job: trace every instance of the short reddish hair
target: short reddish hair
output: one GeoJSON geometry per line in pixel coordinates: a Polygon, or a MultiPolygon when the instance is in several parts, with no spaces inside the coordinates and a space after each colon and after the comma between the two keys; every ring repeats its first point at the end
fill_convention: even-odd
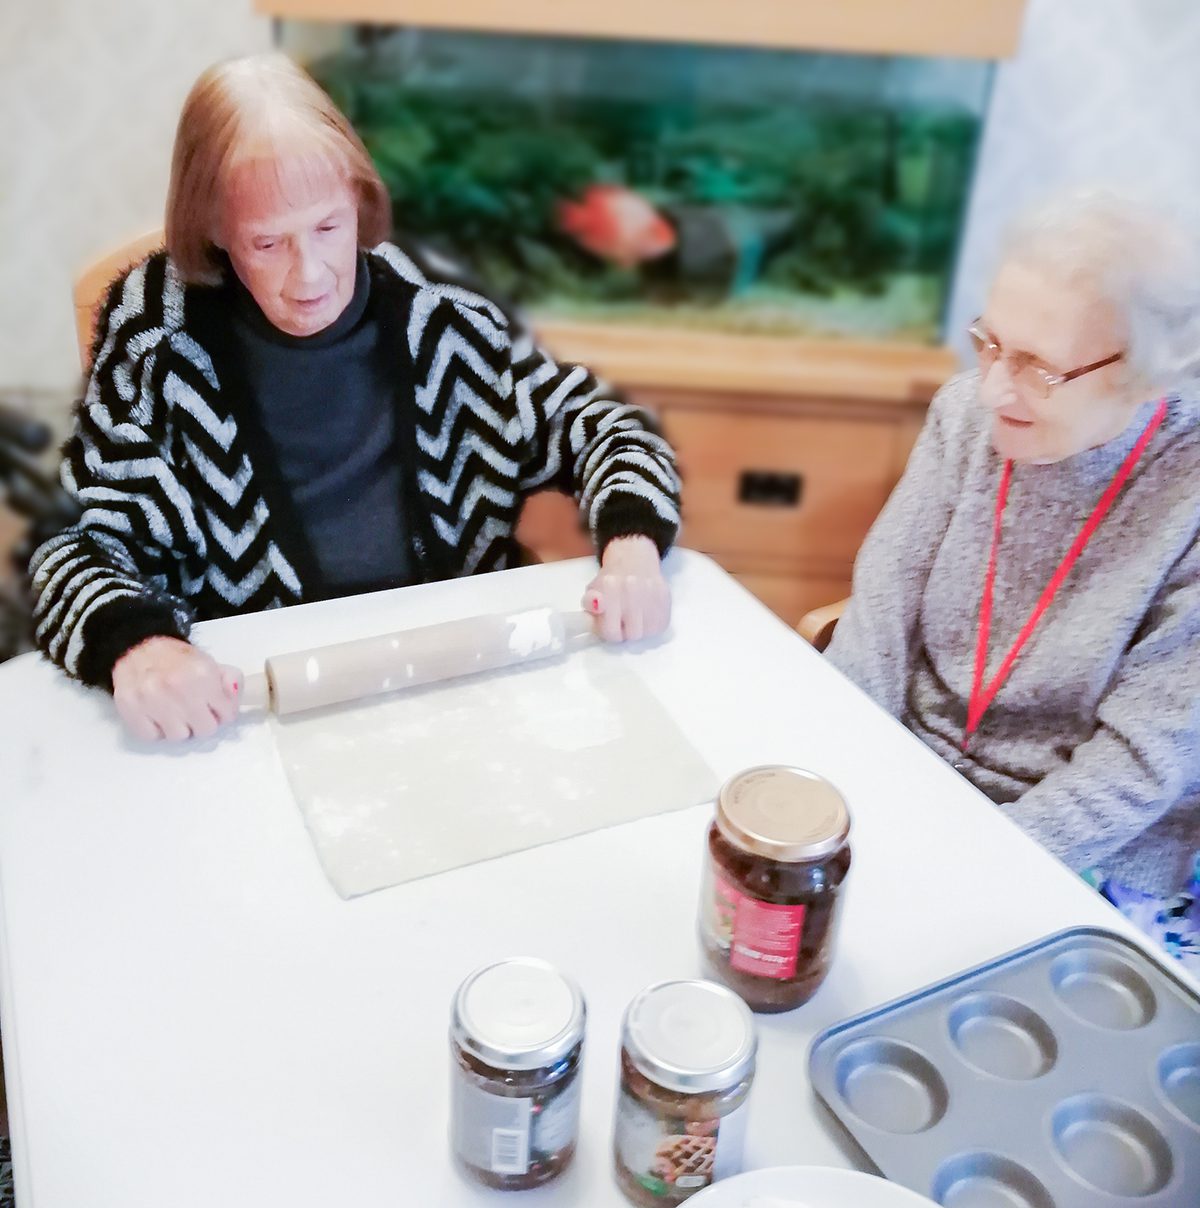
{"type": "Polygon", "coordinates": [[[358,200],[358,238],[361,247],[371,247],[388,238],[392,227],[390,197],[359,136],[326,93],[301,69],[284,55],[272,53],[234,60],[211,67],[200,76],[184,103],[175,139],[165,220],[166,248],[185,280],[212,281],[219,271],[218,251],[224,201],[231,169],[254,148],[273,148],[281,123],[305,139],[309,150],[331,167],[350,185],[358,200]]]}

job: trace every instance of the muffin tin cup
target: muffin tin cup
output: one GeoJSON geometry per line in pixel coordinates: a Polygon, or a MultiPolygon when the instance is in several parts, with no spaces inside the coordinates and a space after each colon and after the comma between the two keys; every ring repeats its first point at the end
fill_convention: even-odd
{"type": "Polygon", "coordinates": [[[1175,1046],[1166,1051],[1159,1060],[1157,1073],[1160,1090],[1176,1116],[1200,1131],[1200,1041],[1175,1046]]]}
{"type": "Polygon", "coordinates": [[[1083,927],[1066,931],[826,1030],[812,1042],[810,1072],[815,1090],[884,1175],[950,1208],[1134,1208],[1200,1208],[1200,998],[1178,977],[1117,934],[1083,927]]]}
{"type": "Polygon", "coordinates": [[[1052,1131],[1054,1148],[1063,1164],[1078,1180],[1093,1191],[1123,1198],[1142,1198],[1160,1191],[1172,1180],[1174,1162],[1171,1147],[1153,1121],[1142,1113],[1122,1102],[1101,1095],[1081,1094],[1061,1102],[1052,1113],[1052,1131]]]}
{"type": "Polygon", "coordinates": [[[1106,1030],[1135,1030],[1152,1022],[1156,1009],[1156,999],[1150,985],[1129,960],[1090,947],[1063,953],[1050,967],[1050,977],[1059,1005],[1080,1022],[1106,1030]]]}
{"type": "Polygon", "coordinates": [[[1057,1059],[1057,1042],[1053,1033],[1042,1017],[1024,1004],[1003,995],[992,993],[968,994],[958,1000],[950,1012],[948,1022],[952,1041],[964,1061],[983,1073],[1006,1079],[1026,1080],[1040,1077],[1053,1067],[1057,1059]]]}
{"type": "Polygon", "coordinates": [[[932,1194],[936,1202],[948,1208],[1053,1208],[1053,1202],[1042,1183],[1028,1170],[1011,1160],[986,1151],[976,1151],[956,1155],[939,1167],[933,1179],[932,1194]]]}
{"type": "Polygon", "coordinates": [[[869,1126],[894,1134],[921,1133],[936,1124],[945,1113],[948,1098],[945,1084],[935,1068],[923,1055],[909,1046],[889,1039],[871,1037],[847,1046],[839,1056],[836,1072],[839,1095],[849,1109],[869,1126]]]}

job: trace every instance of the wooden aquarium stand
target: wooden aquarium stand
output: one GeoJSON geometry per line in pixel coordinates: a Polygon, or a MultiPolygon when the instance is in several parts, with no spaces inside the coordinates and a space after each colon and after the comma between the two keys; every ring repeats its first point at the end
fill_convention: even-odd
{"type": "MultiPolygon", "coordinates": [[[[627,397],[656,411],[677,451],[684,477],[684,544],[711,555],[792,626],[810,609],[849,595],[851,567],[860,543],[902,472],[934,391],[955,371],[956,361],[948,349],[896,343],[826,342],[632,328],[546,321],[537,325],[542,342],[559,358],[588,365],[623,390],[627,397]]],[[[560,496],[538,496],[528,504],[519,536],[544,559],[585,554],[590,546],[578,527],[573,504],[560,496]]]]}
{"type": "Polygon", "coordinates": [[[1007,57],[1017,49],[1025,0],[737,0],[604,0],[354,0],[254,0],[257,11],[273,17],[311,21],[425,26],[433,28],[818,50],[872,54],[935,55],[987,59],[1007,57]]]}

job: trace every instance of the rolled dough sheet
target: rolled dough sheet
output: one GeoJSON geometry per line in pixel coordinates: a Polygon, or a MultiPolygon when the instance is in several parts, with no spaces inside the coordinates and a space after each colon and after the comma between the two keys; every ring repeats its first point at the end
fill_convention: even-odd
{"type": "Polygon", "coordinates": [[[590,831],[694,805],[714,797],[717,779],[645,684],[628,666],[629,655],[590,647],[553,662],[469,678],[338,708],[271,720],[284,770],[325,872],[339,895],[347,898],[590,831]]]}

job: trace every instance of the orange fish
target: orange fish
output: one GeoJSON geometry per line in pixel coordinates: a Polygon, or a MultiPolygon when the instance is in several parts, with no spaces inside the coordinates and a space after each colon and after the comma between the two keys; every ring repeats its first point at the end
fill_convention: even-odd
{"type": "Polygon", "coordinates": [[[558,220],[561,229],[588,252],[626,268],[660,257],[675,248],[676,238],[673,228],[653,206],[637,193],[618,185],[595,185],[588,188],[581,201],[561,201],[558,207],[558,220]]]}

